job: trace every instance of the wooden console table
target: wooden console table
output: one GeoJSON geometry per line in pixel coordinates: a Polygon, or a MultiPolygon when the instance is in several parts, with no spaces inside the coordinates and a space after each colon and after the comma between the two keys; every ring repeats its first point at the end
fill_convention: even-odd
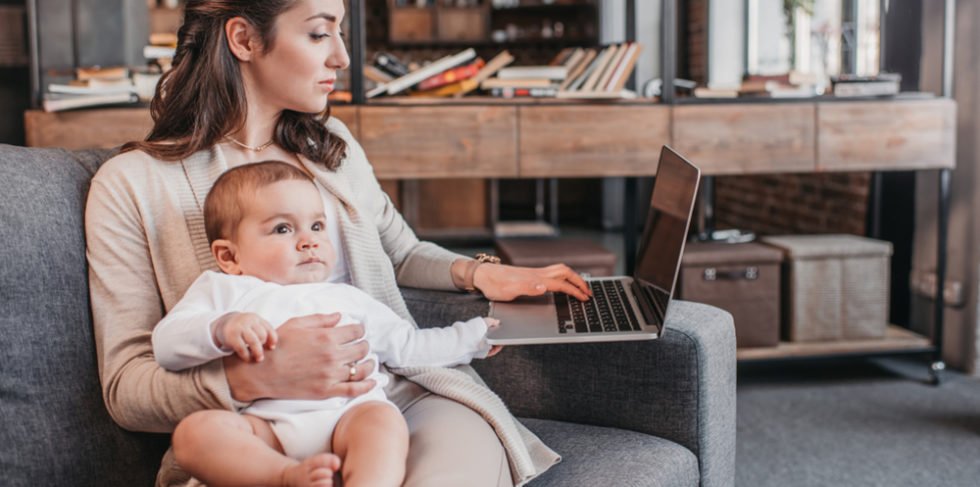
{"type": "MultiPolygon", "coordinates": [[[[860,101],[796,101],[781,103],[721,103],[664,105],[634,102],[582,104],[538,102],[508,103],[435,103],[419,100],[397,100],[379,104],[332,107],[332,114],[345,122],[363,146],[380,179],[469,178],[654,177],[661,145],[669,144],[701,167],[704,175],[911,170],[935,169],[940,171],[938,247],[944,250],[949,206],[949,172],[955,165],[956,104],[947,98],[860,101]]],[[[108,147],[143,138],[152,125],[147,108],[108,108],[56,113],[30,111],[25,114],[28,145],[74,149],[108,147]]],[[[836,356],[867,356],[879,354],[926,354],[934,357],[931,367],[936,381],[941,368],[942,315],[938,315],[933,340],[893,326],[884,340],[859,342],[783,344],[777,347],[739,350],[739,360],[763,360],[836,356]]],[[[936,265],[940,284],[945,274],[945,253],[940,250],[936,265]]]]}
{"type": "MultiPolygon", "coordinates": [[[[705,175],[938,169],[955,167],[956,102],[943,98],[849,102],[839,101],[665,105],[642,103],[586,104],[422,104],[335,105],[331,113],[345,122],[364,147],[380,179],[455,178],[529,178],[654,176],[661,145],[669,144],[700,166],[705,175]]],[[[77,149],[114,146],[144,137],[152,125],[147,108],[107,108],[51,113],[30,110],[24,114],[28,146],[77,149]]]]}

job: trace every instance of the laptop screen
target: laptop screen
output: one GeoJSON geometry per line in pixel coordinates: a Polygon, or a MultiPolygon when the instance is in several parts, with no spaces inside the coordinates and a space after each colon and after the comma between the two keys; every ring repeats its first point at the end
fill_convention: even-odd
{"type": "Polygon", "coordinates": [[[647,219],[639,246],[634,277],[651,300],[663,306],[654,306],[657,320],[662,324],[667,304],[672,295],[680,267],[680,263],[695,202],[700,178],[700,170],[668,147],[664,146],[661,153],[647,219]]]}

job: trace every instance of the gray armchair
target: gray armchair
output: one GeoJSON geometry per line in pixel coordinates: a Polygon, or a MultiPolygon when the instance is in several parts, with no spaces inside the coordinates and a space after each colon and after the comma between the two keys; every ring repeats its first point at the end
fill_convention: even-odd
{"type": "MultiPolygon", "coordinates": [[[[0,145],[0,331],[4,349],[0,356],[0,467],[4,485],[151,486],[169,436],[128,432],[114,424],[102,402],[88,298],[83,222],[83,209],[91,177],[111,152],[34,149],[0,145]]],[[[730,315],[702,304],[679,303],[671,309],[670,328],[663,338],[654,342],[507,348],[496,358],[476,365],[484,379],[528,426],[564,457],[564,461],[530,484],[535,487],[591,485],[726,486],[734,484],[735,412],[735,340],[730,315]]],[[[405,289],[407,302],[420,323],[439,324],[485,312],[486,303],[475,296],[405,289]]]]}
{"type": "MultiPolygon", "coordinates": [[[[535,487],[611,485],[620,486],[734,486],[735,436],[735,338],[731,315],[714,307],[688,302],[675,302],[671,306],[666,334],[656,341],[509,347],[490,360],[474,362],[474,367],[517,417],[563,457],[563,461],[528,485],[535,487]]],[[[473,295],[402,289],[410,310],[420,324],[442,324],[487,312],[487,302],[473,295]]]]}

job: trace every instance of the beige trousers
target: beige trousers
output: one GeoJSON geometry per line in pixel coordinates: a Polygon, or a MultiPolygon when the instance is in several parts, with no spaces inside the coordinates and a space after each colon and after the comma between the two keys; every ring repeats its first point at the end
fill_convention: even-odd
{"type": "MultiPolygon", "coordinates": [[[[405,487],[514,487],[504,448],[490,425],[475,411],[452,400],[431,394],[419,386],[403,378],[388,375],[392,379],[385,392],[403,413],[409,426],[410,444],[405,487]]],[[[157,486],[176,486],[195,487],[203,485],[177,466],[170,448],[165,455],[156,482],[157,486]]]]}
{"type": "Polygon", "coordinates": [[[478,413],[467,407],[449,399],[429,393],[416,384],[400,377],[393,377],[393,381],[386,389],[390,399],[401,409],[409,427],[410,443],[405,487],[514,487],[504,448],[492,428],[478,413]]]}

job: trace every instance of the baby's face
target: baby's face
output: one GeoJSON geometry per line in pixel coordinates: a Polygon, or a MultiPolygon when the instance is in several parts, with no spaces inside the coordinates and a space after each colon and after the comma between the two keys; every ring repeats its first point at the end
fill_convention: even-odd
{"type": "Polygon", "coordinates": [[[252,197],[245,199],[244,216],[239,226],[235,240],[237,262],[241,273],[281,284],[293,284],[326,281],[335,263],[336,253],[327,236],[324,209],[319,192],[311,181],[287,180],[268,185],[254,192],[252,197]]]}

